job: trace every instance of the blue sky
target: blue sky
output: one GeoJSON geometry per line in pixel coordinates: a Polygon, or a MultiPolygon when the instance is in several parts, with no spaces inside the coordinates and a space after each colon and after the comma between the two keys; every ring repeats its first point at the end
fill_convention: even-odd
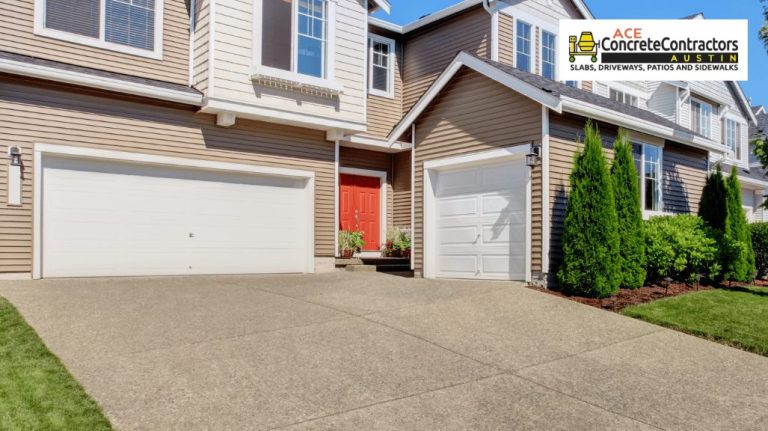
{"type": "MultiPolygon", "coordinates": [[[[702,11],[708,19],[749,19],[749,71],[750,81],[740,82],[748,97],[752,97],[752,104],[768,104],[768,80],[764,77],[768,69],[768,54],[757,36],[757,32],[762,24],[762,6],[759,0],[650,0],[630,1],[608,0],[585,0],[595,17],[607,19],[632,18],[659,19],[678,18],[702,11]]],[[[377,12],[376,16],[398,24],[404,24],[412,21],[425,14],[436,11],[459,2],[459,0],[391,0],[392,14],[388,16],[377,12]]]]}

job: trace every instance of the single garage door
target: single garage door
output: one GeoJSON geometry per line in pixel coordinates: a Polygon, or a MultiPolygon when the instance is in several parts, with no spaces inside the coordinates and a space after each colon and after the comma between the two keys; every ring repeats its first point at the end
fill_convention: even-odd
{"type": "Polygon", "coordinates": [[[436,174],[435,224],[437,256],[436,263],[437,277],[454,278],[526,280],[527,219],[526,214],[528,168],[521,158],[510,161],[463,168],[441,170],[436,174]]]}
{"type": "Polygon", "coordinates": [[[308,272],[308,236],[306,179],[236,173],[55,156],[43,157],[42,192],[42,277],[55,277],[308,272]]]}

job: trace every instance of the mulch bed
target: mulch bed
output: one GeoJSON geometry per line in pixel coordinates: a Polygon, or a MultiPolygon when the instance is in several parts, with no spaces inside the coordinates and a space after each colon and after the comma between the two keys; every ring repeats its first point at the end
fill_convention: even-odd
{"type": "MultiPolygon", "coordinates": [[[[660,286],[648,286],[637,289],[622,289],[615,295],[608,298],[599,299],[577,296],[569,296],[555,290],[551,290],[536,286],[529,286],[530,288],[553,295],[566,298],[571,300],[599,308],[614,311],[620,311],[627,307],[656,300],[685,294],[697,291],[696,285],[690,285],[683,283],[673,283],[666,289],[660,286]]],[[[760,285],[768,285],[768,281],[762,280],[758,280],[753,284],[760,285]]],[[[714,288],[710,286],[700,285],[697,290],[708,290],[714,288]]]]}

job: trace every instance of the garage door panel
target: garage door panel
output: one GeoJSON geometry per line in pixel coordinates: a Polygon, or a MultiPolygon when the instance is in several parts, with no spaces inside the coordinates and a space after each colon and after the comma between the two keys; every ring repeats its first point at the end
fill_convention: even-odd
{"type": "Polygon", "coordinates": [[[440,201],[438,205],[438,214],[442,217],[453,217],[471,215],[475,215],[478,211],[477,198],[473,196],[469,197],[453,198],[446,198],[440,201]]]}
{"type": "Polygon", "coordinates": [[[473,275],[477,274],[479,266],[476,254],[457,254],[455,255],[448,255],[443,257],[440,261],[440,265],[439,269],[441,273],[457,275],[464,274],[469,274],[473,275]]]}
{"type": "Polygon", "coordinates": [[[476,226],[459,226],[457,227],[444,227],[439,230],[439,245],[471,244],[478,239],[478,231],[476,226]]]}
{"type": "Polygon", "coordinates": [[[480,196],[482,213],[484,215],[499,214],[513,212],[521,212],[525,210],[525,190],[519,190],[514,194],[505,194],[501,195],[495,194],[488,194],[480,196]]]}

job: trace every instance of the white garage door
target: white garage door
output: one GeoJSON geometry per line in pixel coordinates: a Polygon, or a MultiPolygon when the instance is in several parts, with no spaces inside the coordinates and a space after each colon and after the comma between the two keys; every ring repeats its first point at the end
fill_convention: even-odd
{"type": "Polygon", "coordinates": [[[259,273],[307,272],[307,204],[305,179],[298,179],[106,161],[45,156],[43,160],[42,209],[42,277],[55,277],[259,273]]]}
{"type": "Polygon", "coordinates": [[[528,168],[522,159],[468,168],[441,171],[437,173],[435,213],[437,257],[437,277],[456,278],[526,280],[526,213],[528,168]]]}

